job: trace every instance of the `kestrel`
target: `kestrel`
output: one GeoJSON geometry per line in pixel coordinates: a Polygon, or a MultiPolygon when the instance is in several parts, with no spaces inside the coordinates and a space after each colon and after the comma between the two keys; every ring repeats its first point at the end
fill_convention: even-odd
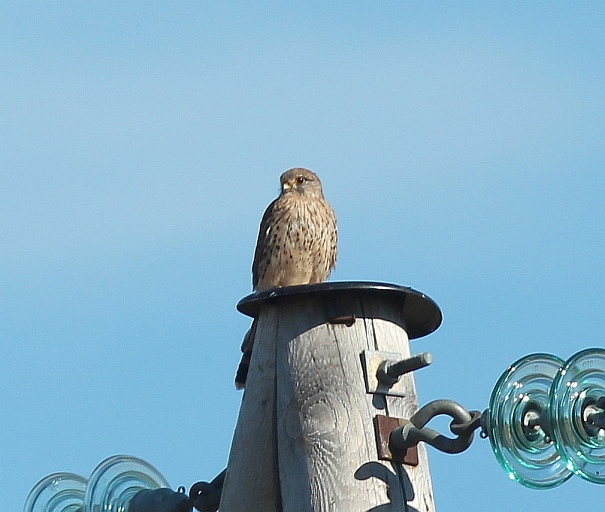
{"type": "MultiPolygon", "coordinates": [[[[303,168],[293,168],[283,173],[280,178],[281,194],[266,209],[261,222],[252,266],[253,288],[257,292],[279,287],[323,282],[327,280],[336,263],[337,251],[337,230],[335,213],[324,197],[321,183],[319,177],[311,171],[303,168]]],[[[256,327],[256,319],[245,337],[242,346],[243,355],[235,379],[236,386],[239,390],[244,387],[251,355],[256,327]]]]}

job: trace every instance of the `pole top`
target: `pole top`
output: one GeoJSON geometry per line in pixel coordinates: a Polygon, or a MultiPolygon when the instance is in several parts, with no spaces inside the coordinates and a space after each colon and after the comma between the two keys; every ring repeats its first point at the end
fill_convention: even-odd
{"type": "Polygon", "coordinates": [[[355,281],[351,282],[331,282],[283,287],[260,292],[255,292],[241,299],[237,305],[237,310],[248,316],[257,318],[263,305],[277,303],[281,298],[309,296],[320,296],[323,300],[354,294],[361,296],[377,296],[390,301],[397,301],[402,304],[404,320],[409,338],[414,339],[428,335],[437,329],[442,321],[442,314],[436,302],[423,293],[408,287],[387,283],[355,281]]]}

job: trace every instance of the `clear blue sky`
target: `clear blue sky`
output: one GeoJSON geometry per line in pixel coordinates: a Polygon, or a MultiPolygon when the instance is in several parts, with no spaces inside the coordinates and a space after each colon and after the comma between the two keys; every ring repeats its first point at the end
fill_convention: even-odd
{"type": "MultiPolygon", "coordinates": [[[[416,376],[421,402],[448,397],[474,409],[484,409],[501,371],[522,355],[543,350],[565,358],[585,347],[602,346],[605,305],[605,4],[601,2],[377,2],[354,6],[349,2],[152,2],[57,2],[4,2],[0,3],[0,488],[3,510],[20,510],[31,487],[48,472],[69,471],[88,476],[95,465],[110,454],[125,453],[141,456],[161,470],[174,488],[213,478],[225,466],[241,397],[232,386],[241,338],[249,323],[234,307],[251,289],[250,266],[261,212],[277,194],[279,173],[295,165],[316,170],[339,217],[340,255],[335,280],[383,280],[420,289],[438,301],[445,318],[439,331],[412,344],[415,351],[432,351],[434,364],[416,376]]],[[[604,489],[576,478],[550,492],[532,491],[510,481],[496,462],[487,441],[477,440],[466,453],[452,457],[430,450],[435,496],[439,512],[567,510],[602,499],[604,489]]]]}

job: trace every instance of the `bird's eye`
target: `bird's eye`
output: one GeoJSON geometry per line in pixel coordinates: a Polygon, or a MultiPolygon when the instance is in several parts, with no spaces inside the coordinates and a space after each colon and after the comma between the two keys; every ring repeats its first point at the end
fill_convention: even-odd
{"type": "Polygon", "coordinates": [[[304,183],[305,182],[305,178],[301,176],[300,176],[296,178],[296,183],[300,185],[304,183]]]}

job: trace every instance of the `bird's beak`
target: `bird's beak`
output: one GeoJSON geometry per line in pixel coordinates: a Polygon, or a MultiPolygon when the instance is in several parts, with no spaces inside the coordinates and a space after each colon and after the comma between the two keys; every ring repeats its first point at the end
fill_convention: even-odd
{"type": "Polygon", "coordinates": [[[292,185],[288,182],[284,182],[282,185],[282,191],[284,191],[288,190],[292,188],[292,185]]]}

